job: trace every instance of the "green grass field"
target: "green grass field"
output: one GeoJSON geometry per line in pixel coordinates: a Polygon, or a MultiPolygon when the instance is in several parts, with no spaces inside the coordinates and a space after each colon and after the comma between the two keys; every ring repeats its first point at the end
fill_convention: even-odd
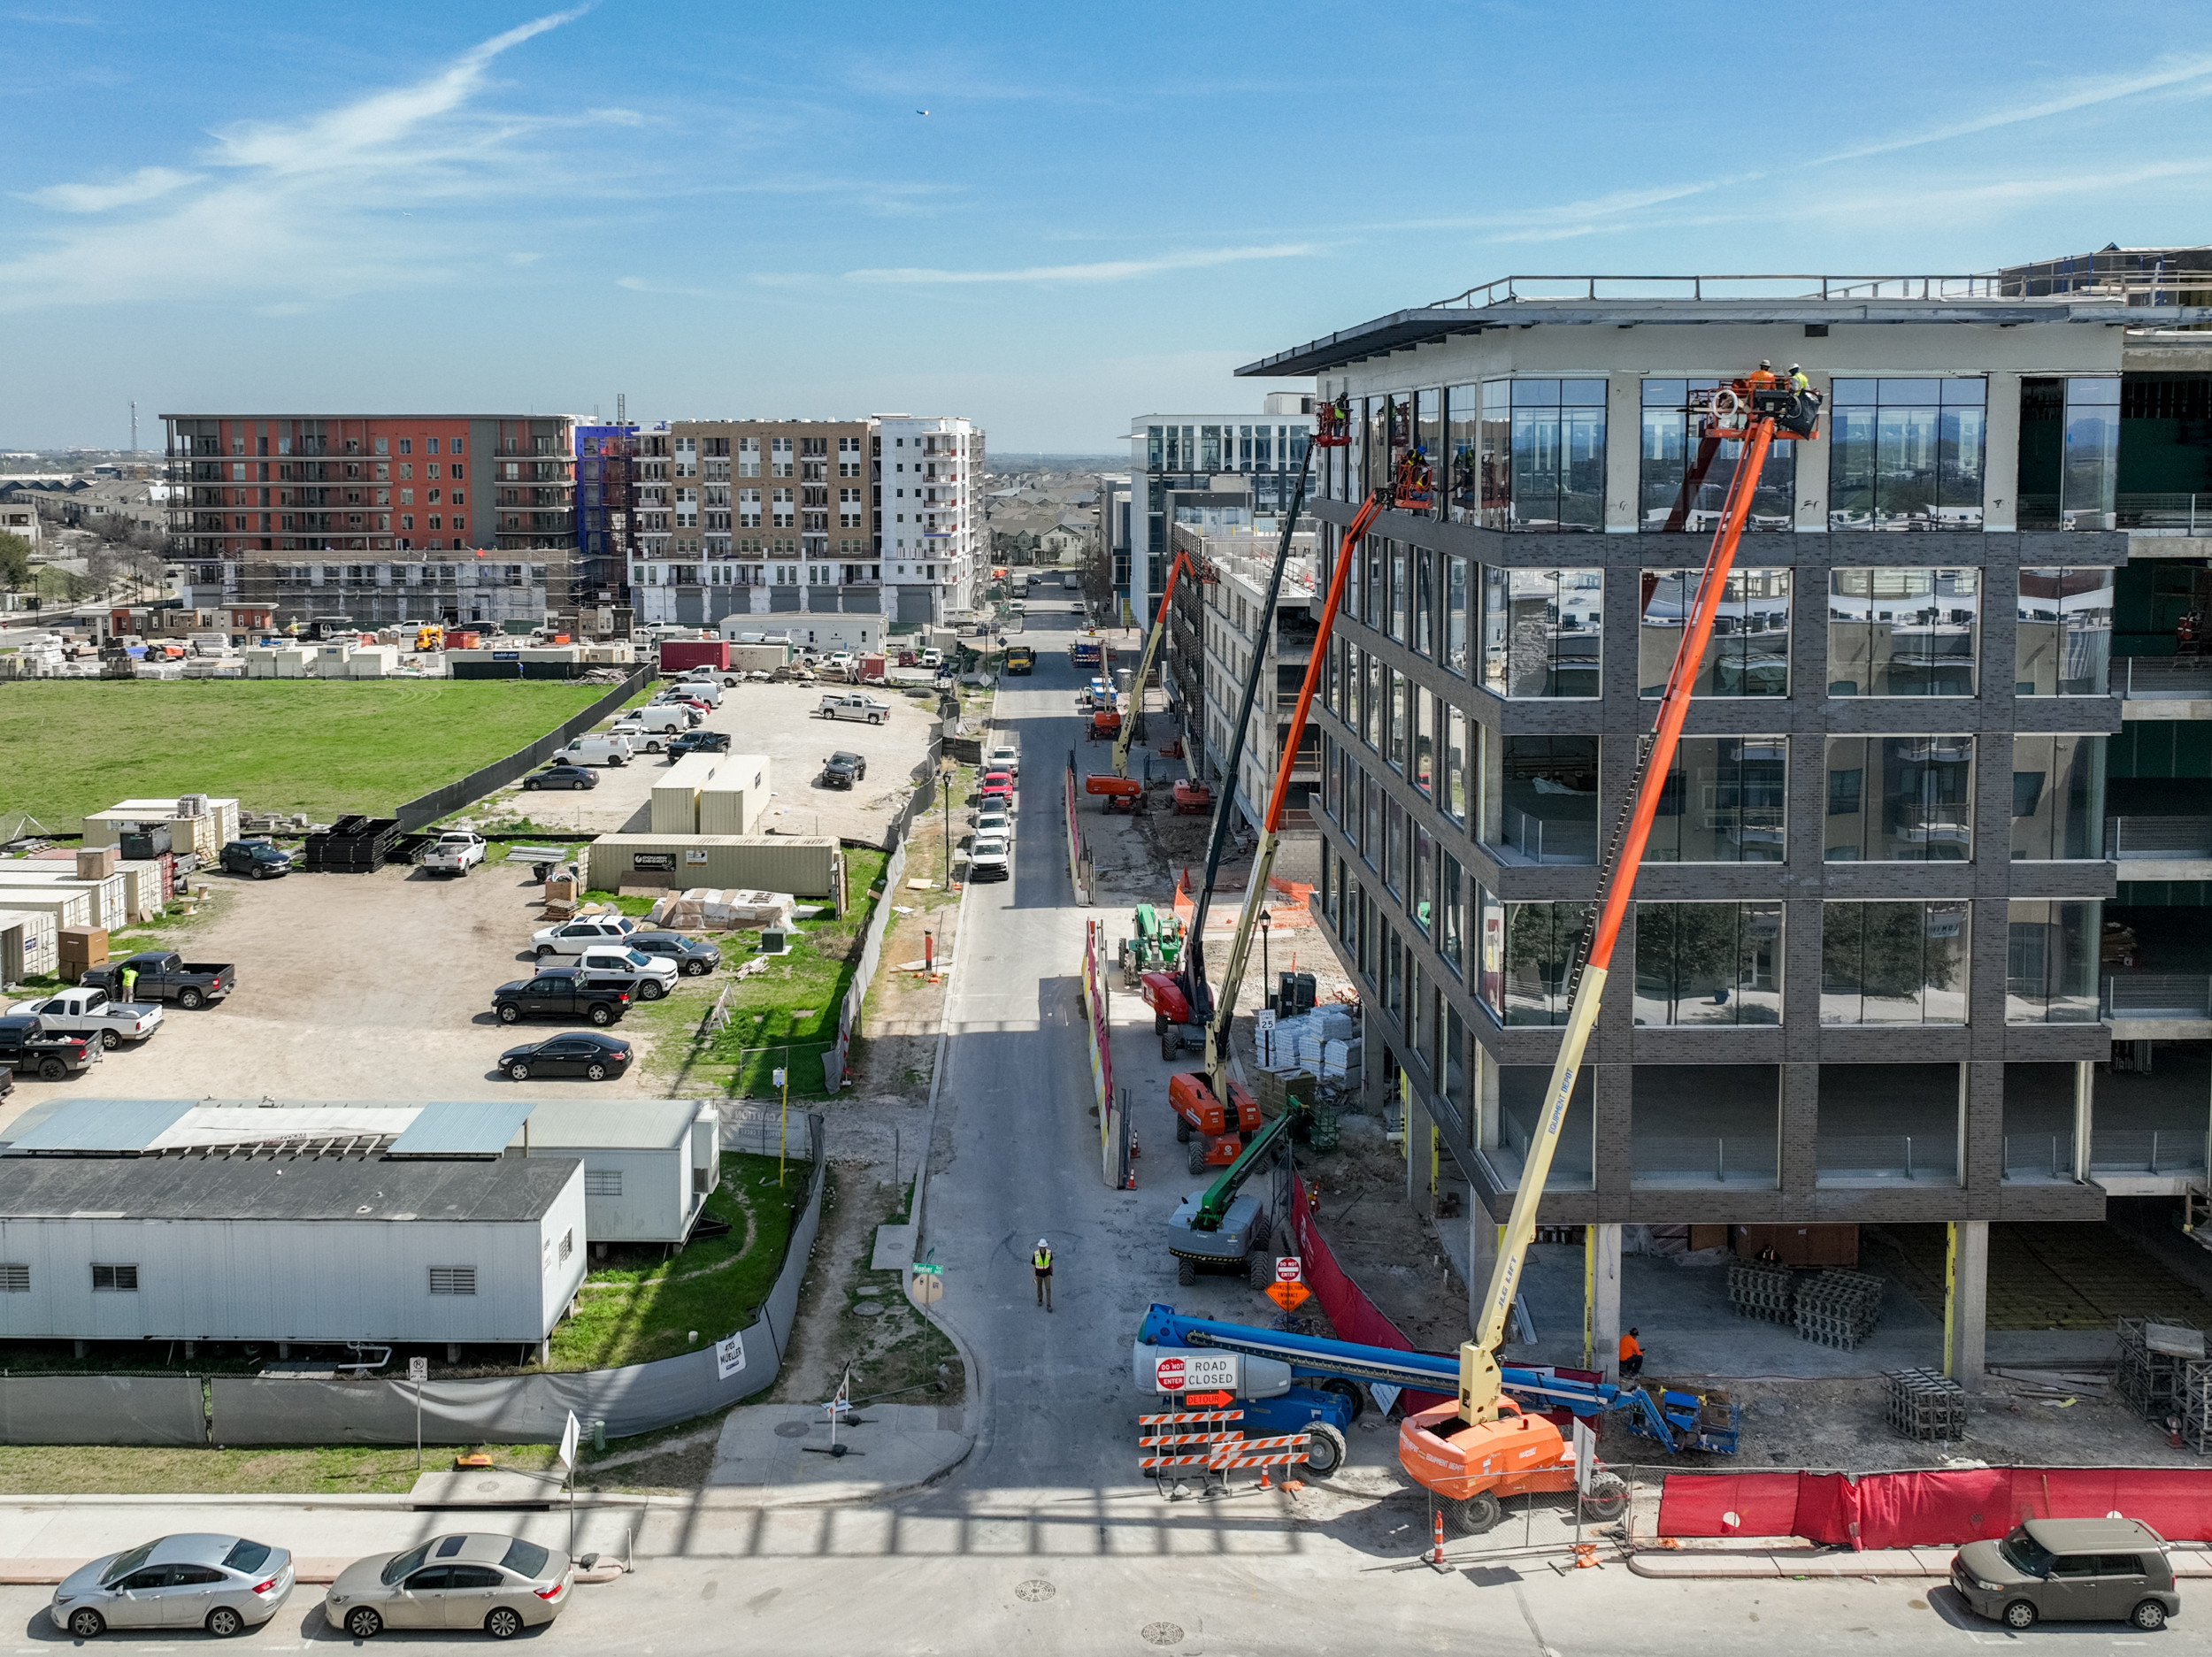
{"type": "Polygon", "coordinates": [[[0,785],[0,833],[13,830],[17,813],[27,812],[50,833],[74,832],[84,813],[108,809],[119,799],[197,793],[237,799],[251,810],[305,812],[320,822],[350,811],[388,816],[395,807],[526,746],[606,693],[604,688],[547,681],[14,681],[0,685],[0,750],[11,756],[8,781],[0,785]]]}

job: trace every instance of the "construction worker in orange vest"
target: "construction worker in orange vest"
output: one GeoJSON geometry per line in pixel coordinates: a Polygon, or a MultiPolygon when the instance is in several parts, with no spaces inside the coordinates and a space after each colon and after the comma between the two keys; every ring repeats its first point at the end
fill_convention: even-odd
{"type": "Polygon", "coordinates": [[[1618,1365],[1620,1377],[1624,1380],[1640,1376],[1644,1363],[1644,1353],[1638,1338],[1640,1331],[1632,1327],[1620,1339],[1618,1346],[1618,1365]]]}
{"type": "Polygon", "coordinates": [[[1778,377],[1774,372],[1770,359],[1762,359],[1757,370],[1748,377],[1748,384],[1755,389],[1771,387],[1778,382],[1778,377]]]}

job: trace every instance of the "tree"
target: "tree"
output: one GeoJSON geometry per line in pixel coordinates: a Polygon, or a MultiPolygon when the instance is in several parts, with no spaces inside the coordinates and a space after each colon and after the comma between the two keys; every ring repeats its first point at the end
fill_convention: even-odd
{"type": "Polygon", "coordinates": [[[7,533],[0,533],[0,587],[13,590],[26,589],[32,581],[32,545],[25,537],[7,533]]]}

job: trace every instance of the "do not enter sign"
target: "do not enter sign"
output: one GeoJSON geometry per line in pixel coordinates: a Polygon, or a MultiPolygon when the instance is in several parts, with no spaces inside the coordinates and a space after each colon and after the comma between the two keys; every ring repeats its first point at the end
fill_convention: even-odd
{"type": "Polygon", "coordinates": [[[1302,1281],[1302,1265],[1300,1257],[1278,1257],[1275,1262],[1275,1275],[1279,1282],[1292,1283],[1302,1281]]]}
{"type": "Polygon", "coordinates": [[[1157,1362],[1155,1378],[1156,1389],[1162,1392],[1181,1391],[1185,1382],[1185,1361],[1179,1357],[1162,1357],[1157,1362]]]}

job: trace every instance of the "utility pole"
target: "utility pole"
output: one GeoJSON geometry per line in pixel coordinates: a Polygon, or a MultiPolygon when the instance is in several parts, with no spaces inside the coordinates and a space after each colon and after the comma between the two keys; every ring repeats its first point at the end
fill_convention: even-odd
{"type": "Polygon", "coordinates": [[[130,421],[130,449],[134,456],[139,450],[138,425],[134,398],[129,402],[130,421]]]}

